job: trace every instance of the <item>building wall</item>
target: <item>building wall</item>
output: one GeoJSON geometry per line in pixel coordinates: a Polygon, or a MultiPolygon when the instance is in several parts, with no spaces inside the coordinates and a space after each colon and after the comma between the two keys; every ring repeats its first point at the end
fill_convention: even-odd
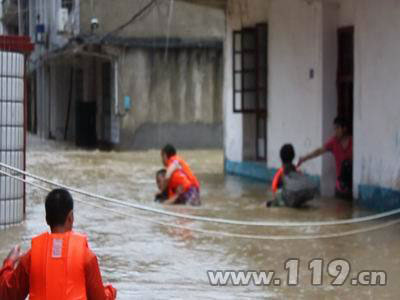
{"type": "MultiPolygon", "coordinates": [[[[321,126],[322,118],[322,41],[321,36],[322,4],[317,2],[310,3],[300,0],[270,1],[230,1],[227,11],[227,32],[225,44],[224,118],[225,128],[224,134],[226,159],[230,161],[241,162],[243,157],[243,124],[242,114],[232,114],[232,31],[249,25],[254,25],[260,22],[267,22],[269,27],[268,86],[267,154],[267,167],[273,169],[280,166],[279,149],[285,143],[293,143],[298,154],[303,154],[321,145],[323,139],[321,126]],[[314,73],[310,79],[310,72],[314,73]]],[[[321,160],[312,161],[305,166],[306,172],[317,175],[321,175],[321,160]]]]}
{"type": "Polygon", "coordinates": [[[400,162],[399,158],[400,150],[400,103],[399,99],[400,89],[399,81],[400,75],[400,3],[395,0],[374,1],[369,0],[357,2],[355,21],[355,51],[356,55],[355,70],[355,89],[354,140],[355,162],[354,177],[357,185],[376,186],[400,190],[400,162]]]}
{"type": "MultiPolygon", "coordinates": [[[[398,83],[400,76],[400,3],[395,0],[373,1],[332,1],[273,0],[262,3],[240,1],[258,8],[246,10],[245,19],[247,23],[256,23],[262,11],[269,25],[269,64],[268,125],[268,159],[266,169],[279,167],[279,150],[282,143],[289,142],[294,144],[297,154],[304,154],[322,145],[333,133],[332,122],[337,110],[336,80],[337,64],[337,29],[346,26],[355,26],[354,117],[354,195],[369,206],[400,207],[400,162],[398,158],[400,151],[400,102],[398,98],[400,87],[398,83]],[[314,77],[310,76],[310,70],[314,71],[314,77]]],[[[232,31],[243,14],[233,9],[232,5],[238,5],[238,1],[231,1],[227,11],[227,29],[225,58],[224,105],[225,155],[227,162],[242,162],[242,117],[232,113],[232,31]]],[[[307,173],[321,176],[323,194],[332,194],[335,175],[333,160],[331,154],[306,163],[303,168],[307,173]]],[[[268,177],[269,173],[262,172],[254,171],[268,177]]],[[[236,165],[236,170],[247,173],[236,165]]],[[[247,164],[248,169],[254,167],[247,164]]]]}
{"type": "MultiPolygon", "coordinates": [[[[269,64],[268,135],[268,167],[276,167],[280,166],[279,150],[284,143],[292,143],[298,155],[302,155],[320,146],[322,142],[321,119],[322,104],[321,99],[322,94],[321,42],[321,4],[316,2],[309,3],[301,0],[281,0],[271,2],[270,16],[269,64]]],[[[311,174],[320,175],[321,169],[321,160],[314,160],[304,165],[304,169],[311,174]]]]}
{"type": "Polygon", "coordinates": [[[36,41],[36,24],[44,24],[47,37],[46,42],[42,43],[36,43],[34,51],[30,56],[29,73],[35,72],[36,76],[36,83],[37,119],[37,134],[42,138],[63,138],[63,130],[61,123],[65,122],[65,110],[57,110],[64,105],[64,99],[68,93],[66,91],[69,86],[69,79],[66,80],[63,72],[59,70],[59,62],[50,61],[46,59],[51,52],[61,47],[67,43],[73,32],[77,33],[79,30],[79,0],[70,15],[70,31],[63,34],[58,33],[58,12],[61,5],[61,0],[34,0],[29,2],[29,6],[30,34],[32,41],[36,41]],[[54,66],[54,63],[58,66],[54,66]]]}
{"type": "MultiPolygon", "coordinates": [[[[205,7],[179,1],[164,0],[159,2],[152,9],[147,11],[138,21],[118,32],[119,36],[125,37],[160,38],[172,37],[187,38],[213,38],[220,39],[223,37],[224,19],[224,14],[223,10],[209,7],[205,7]]],[[[96,17],[99,22],[99,27],[95,33],[101,35],[112,31],[132,18],[138,12],[150,2],[150,0],[143,1],[121,0],[116,1],[102,0],[94,1],[80,1],[80,14],[81,34],[90,33],[90,21],[92,17],[96,17]]]]}
{"type": "MultiPolygon", "coordinates": [[[[333,121],[337,113],[337,89],[336,84],[338,51],[337,30],[337,26],[339,18],[339,14],[343,11],[338,4],[326,2],[322,4],[322,39],[321,37],[322,46],[321,56],[322,62],[322,120],[322,142],[326,141],[331,137],[334,130],[333,121]]],[[[323,195],[332,196],[334,195],[336,179],[336,168],[334,158],[332,155],[325,155],[322,157],[321,184],[321,192],[323,195]]]]}
{"type": "MultiPolygon", "coordinates": [[[[75,140],[75,101],[97,101],[97,140],[116,143],[123,149],[139,149],[157,147],[168,142],[174,142],[177,146],[186,148],[203,147],[222,147],[222,106],[221,93],[222,67],[221,50],[215,45],[222,40],[224,24],[224,11],[213,8],[208,8],[186,3],[166,0],[160,2],[147,14],[117,34],[121,37],[130,38],[142,38],[154,41],[163,37],[162,46],[143,48],[134,45],[116,46],[104,46],[103,50],[112,56],[118,62],[117,91],[117,100],[113,89],[112,121],[105,121],[102,112],[102,83],[100,58],[95,66],[92,58],[85,56],[80,66],[83,70],[83,99],[77,99],[74,90],[68,133],[68,140],[75,140]],[[188,47],[181,47],[165,42],[165,38],[212,42],[210,48],[196,48],[193,43],[188,47]],[[133,103],[132,111],[125,112],[123,106],[124,96],[130,96],[133,103]],[[111,133],[113,128],[118,130],[117,135],[111,133]],[[198,133],[200,137],[193,137],[193,131],[198,133]],[[120,111],[114,109],[116,101],[120,111]],[[111,123],[119,125],[114,128],[111,123]]],[[[31,28],[31,36],[35,35],[36,15],[39,14],[49,36],[48,45],[38,45],[32,57],[32,70],[37,70],[38,133],[41,137],[63,139],[67,112],[69,85],[69,71],[74,63],[73,56],[63,57],[52,51],[64,45],[73,34],[90,34],[90,19],[97,16],[100,26],[95,33],[101,35],[111,31],[128,20],[145,5],[147,1],[120,1],[116,3],[108,1],[78,1],[70,15],[68,32],[60,34],[57,28],[58,16],[61,0],[36,0],[30,2],[31,28]],[[47,59],[47,53],[51,53],[51,60],[47,59]]]]}
{"type": "Polygon", "coordinates": [[[121,143],[118,147],[140,149],[152,147],[159,147],[168,142],[172,142],[181,148],[210,147],[222,147],[222,53],[220,49],[170,49],[168,53],[161,49],[157,50],[145,49],[130,49],[119,56],[119,79],[118,92],[120,100],[127,96],[131,97],[132,105],[131,111],[125,112],[121,100],[119,107],[121,118],[121,143]]]}

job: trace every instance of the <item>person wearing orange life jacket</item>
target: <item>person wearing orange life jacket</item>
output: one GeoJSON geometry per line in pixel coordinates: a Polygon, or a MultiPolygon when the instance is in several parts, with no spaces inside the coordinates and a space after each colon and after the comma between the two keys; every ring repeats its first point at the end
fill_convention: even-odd
{"type": "Polygon", "coordinates": [[[90,250],[85,236],[72,231],[74,219],[73,212],[73,200],[68,191],[61,189],[52,190],[47,196],[45,201],[46,215],[46,220],[51,229],[51,233],[44,233],[32,239],[31,249],[25,255],[20,255],[19,247],[14,248],[4,263],[3,268],[0,272],[0,299],[12,300],[17,299],[25,299],[29,294],[29,299],[34,300],[109,300],[116,299],[116,290],[110,285],[104,287],[102,280],[96,255],[90,250]]]}
{"type": "Polygon", "coordinates": [[[175,147],[172,145],[168,144],[163,147],[161,151],[161,158],[164,165],[167,169],[166,178],[166,184],[169,180],[174,171],[179,169],[183,171],[192,184],[196,187],[200,194],[200,184],[198,180],[187,163],[182,158],[177,155],[175,147]]]}
{"type": "MultiPolygon", "coordinates": [[[[197,188],[192,184],[183,171],[179,170],[175,170],[172,175],[170,179],[169,179],[166,191],[166,199],[159,201],[167,205],[176,204],[187,204],[195,206],[200,205],[200,200],[197,188]]],[[[162,169],[157,172],[156,175],[157,184],[161,193],[163,191],[164,183],[166,180],[166,170],[162,169]]]]}

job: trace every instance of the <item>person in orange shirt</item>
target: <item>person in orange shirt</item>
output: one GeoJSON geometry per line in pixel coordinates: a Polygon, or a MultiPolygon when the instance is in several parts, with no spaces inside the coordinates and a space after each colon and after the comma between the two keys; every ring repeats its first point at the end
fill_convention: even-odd
{"type": "Polygon", "coordinates": [[[197,190],[200,195],[200,184],[198,180],[189,166],[179,155],[178,157],[175,147],[172,145],[168,144],[163,147],[161,151],[161,156],[162,162],[167,169],[166,176],[166,183],[167,185],[173,173],[177,170],[181,170],[187,177],[192,184],[197,190]]]}
{"type": "Polygon", "coordinates": [[[167,181],[166,176],[167,171],[164,169],[160,169],[156,174],[156,178],[157,184],[161,194],[166,193],[166,197],[161,202],[168,205],[175,204],[187,204],[195,206],[200,205],[200,200],[197,187],[192,184],[186,175],[183,171],[179,169],[174,171],[169,179],[167,185],[165,182],[167,181]],[[165,185],[168,188],[164,189],[165,185]]]}
{"type": "Polygon", "coordinates": [[[32,239],[32,248],[25,254],[21,255],[18,245],[14,248],[4,262],[3,267],[0,271],[0,299],[12,300],[16,299],[20,300],[24,299],[29,295],[30,300],[52,300],[56,299],[75,300],[109,300],[116,299],[116,290],[110,285],[104,286],[102,280],[96,255],[90,249],[85,236],[72,231],[74,221],[73,208],[73,200],[69,192],[63,189],[55,189],[48,194],[45,201],[46,219],[52,233],[44,233],[32,239]]]}

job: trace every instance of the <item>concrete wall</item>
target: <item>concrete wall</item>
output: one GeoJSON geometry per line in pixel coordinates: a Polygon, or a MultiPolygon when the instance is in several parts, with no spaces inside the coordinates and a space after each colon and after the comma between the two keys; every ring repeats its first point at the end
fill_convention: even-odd
{"type": "MultiPolygon", "coordinates": [[[[322,6],[322,46],[321,56],[322,62],[322,141],[326,141],[331,137],[334,130],[333,121],[337,113],[337,89],[336,84],[338,51],[337,30],[337,26],[340,12],[344,11],[337,5],[339,4],[326,2],[322,6]]],[[[323,195],[334,196],[336,177],[336,168],[333,155],[324,155],[322,158],[321,185],[321,192],[323,195]]]]}
{"type": "Polygon", "coordinates": [[[139,148],[158,147],[169,139],[184,148],[203,147],[222,147],[222,141],[222,54],[220,49],[170,49],[167,54],[164,50],[138,49],[131,49],[120,55],[119,64],[119,100],[130,95],[132,102],[132,109],[126,115],[121,104],[119,109],[122,114],[121,133],[121,148],[139,148]],[[148,140],[154,134],[153,145],[148,140]]]}
{"type": "MultiPolygon", "coordinates": [[[[142,37],[147,38],[151,37],[155,38],[160,37],[197,38],[213,38],[222,39],[224,26],[224,10],[211,8],[173,0],[161,0],[152,9],[146,12],[140,19],[117,34],[123,37],[142,37]]],[[[95,32],[100,35],[112,31],[129,20],[139,11],[148,4],[150,0],[141,1],[123,0],[114,1],[104,0],[98,0],[94,1],[81,1],[80,8],[80,15],[81,33],[90,33],[90,21],[92,17],[98,18],[100,27],[95,32]]]]}
{"type": "Polygon", "coordinates": [[[400,190],[400,162],[399,158],[400,150],[400,103],[399,99],[400,91],[399,81],[400,77],[400,2],[395,0],[374,1],[368,0],[357,2],[355,21],[355,88],[354,140],[355,164],[354,175],[356,184],[385,187],[400,190]]]}

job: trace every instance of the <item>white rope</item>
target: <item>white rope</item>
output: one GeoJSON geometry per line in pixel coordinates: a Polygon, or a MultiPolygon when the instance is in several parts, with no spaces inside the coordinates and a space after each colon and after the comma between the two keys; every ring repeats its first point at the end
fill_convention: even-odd
{"type": "MultiPolygon", "coordinates": [[[[326,234],[312,235],[256,235],[232,233],[219,231],[199,229],[186,226],[159,221],[119,211],[85,201],[79,198],[74,198],[74,200],[85,205],[98,208],[126,217],[132,217],[159,225],[180,229],[187,230],[203,234],[216,236],[217,237],[226,237],[247,239],[260,240],[275,240],[279,241],[286,240],[301,240],[324,239],[343,237],[353,235],[370,232],[388,227],[400,223],[400,219],[373,226],[366,228],[352,230],[343,232],[326,234]]],[[[52,190],[24,179],[10,174],[1,170],[0,173],[9,177],[26,183],[46,192],[50,192],[52,190]]]]}
{"type": "Polygon", "coordinates": [[[242,221],[207,217],[190,215],[172,212],[139,204],[131,203],[124,201],[91,193],[55,182],[13,167],[0,162],[0,166],[14,171],[42,182],[68,190],[89,197],[102,200],[107,202],[144,211],[180,218],[196,221],[243,226],[253,226],[276,227],[309,227],[314,226],[318,227],[325,226],[332,226],[349,224],[353,224],[372,221],[395,215],[400,213],[400,209],[396,209],[386,212],[363,217],[348,219],[326,221],[304,222],[279,222],[265,221],[261,222],[253,221],[242,221]]]}

